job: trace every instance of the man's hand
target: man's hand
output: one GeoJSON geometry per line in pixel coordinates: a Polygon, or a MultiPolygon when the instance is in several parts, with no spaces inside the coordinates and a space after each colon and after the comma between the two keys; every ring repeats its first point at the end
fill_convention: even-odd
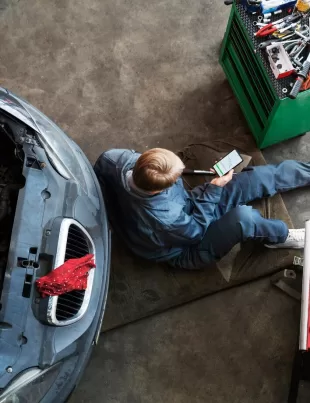
{"type": "Polygon", "coordinates": [[[225,175],[224,176],[213,179],[210,183],[217,186],[222,187],[223,187],[229,182],[230,182],[233,176],[234,170],[232,169],[225,175]]]}

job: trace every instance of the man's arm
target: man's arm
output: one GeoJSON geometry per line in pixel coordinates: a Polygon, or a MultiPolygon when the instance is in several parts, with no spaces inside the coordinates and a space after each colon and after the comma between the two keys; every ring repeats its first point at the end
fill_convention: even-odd
{"type": "Polygon", "coordinates": [[[216,178],[211,182],[195,188],[191,193],[193,197],[192,199],[193,207],[191,214],[187,214],[183,211],[175,222],[172,223],[165,231],[161,233],[161,239],[165,245],[169,244],[173,245],[186,245],[197,244],[203,239],[208,227],[214,218],[214,211],[220,200],[222,193],[222,189],[232,178],[233,170],[226,175],[220,178],[216,178]]]}
{"type": "Polygon", "coordinates": [[[214,210],[220,198],[222,192],[222,188],[214,185],[206,185],[205,187],[210,189],[204,191],[192,201],[193,205],[193,209],[189,215],[183,210],[174,222],[164,226],[165,228],[161,231],[157,233],[159,243],[163,246],[185,246],[199,243],[205,235],[208,226],[214,217],[214,210]]]}
{"type": "Polygon", "coordinates": [[[224,176],[213,179],[210,183],[206,183],[203,185],[195,187],[191,192],[192,197],[195,207],[193,212],[193,216],[197,218],[197,217],[202,216],[207,227],[214,218],[214,212],[217,205],[219,204],[222,193],[223,187],[229,182],[230,182],[233,176],[233,170],[232,170],[224,176]]]}

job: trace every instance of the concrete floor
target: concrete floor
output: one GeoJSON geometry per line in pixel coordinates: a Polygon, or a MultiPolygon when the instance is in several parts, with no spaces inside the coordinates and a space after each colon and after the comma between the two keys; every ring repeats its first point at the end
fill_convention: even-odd
{"type": "Polygon", "coordinates": [[[284,402],[287,395],[293,349],[296,341],[298,324],[298,303],[293,302],[285,295],[270,287],[268,279],[217,294],[107,333],[101,337],[102,342],[96,351],[80,385],[70,400],[70,403],[98,402],[137,403],[201,403],[205,402],[220,403],[249,403],[284,402]]]}
{"type": "MultiPolygon", "coordinates": [[[[153,146],[180,148],[189,143],[202,141],[209,132],[220,136],[237,133],[250,134],[218,63],[218,52],[230,10],[217,0],[104,0],[0,0],[0,84],[26,98],[50,116],[73,137],[93,162],[102,150],[112,147],[130,147],[141,151],[153,146]]],[[[101,336],[101,344],[95,351],[81,383],[69,402],[122,402],[126,403],[153,402],[200,402],[281,403],[285,401],[298,326],[298,304],[271,287],[267,279],[215,295],[111,332],[101,336]]],[[[264,154],[270,163],[289,157],[308,159],[310,144],[309,135],[266,150],[264,154]]],[[[309,196],[305,190],[284,196],[295,224],[299,227],[309,215],[309,196]]]]}

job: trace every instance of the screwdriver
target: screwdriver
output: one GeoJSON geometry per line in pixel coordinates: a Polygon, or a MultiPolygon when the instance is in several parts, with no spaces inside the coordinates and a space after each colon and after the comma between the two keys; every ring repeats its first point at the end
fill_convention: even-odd
{"type": "MultiPolygon", "coordinates": [[[[182,174],[185,175],[203,175],[216,176],[217,174],[216,172],[205,170],[200,170],[184,169],[182,174]]],[[[235,172],[234,171],[233,175],[237,175],[239,173],[235,172]]]]}
{"type": "Polygon", "coordinates": [[[185,175],[208,175],[215,176],[216,174],[215,172],[208,170],[185,169],[183,171],[184,176],[185,175]]]}

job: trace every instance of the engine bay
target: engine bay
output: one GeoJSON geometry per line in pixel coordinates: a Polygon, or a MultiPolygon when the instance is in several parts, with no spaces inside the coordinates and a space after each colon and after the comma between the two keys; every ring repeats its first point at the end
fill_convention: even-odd
{"type": "Polygon", "coordinates": [[[23,152],[21,146],[15,144],[13,140],[13,134],[9,125],[3,122],[0,116],[0,136],[1,140],[0,155],[0,295],[1,295],[10,244],[13,225],[19,190],[25,185],[25,179],[22,174],[23,166],[23,152]]]}

